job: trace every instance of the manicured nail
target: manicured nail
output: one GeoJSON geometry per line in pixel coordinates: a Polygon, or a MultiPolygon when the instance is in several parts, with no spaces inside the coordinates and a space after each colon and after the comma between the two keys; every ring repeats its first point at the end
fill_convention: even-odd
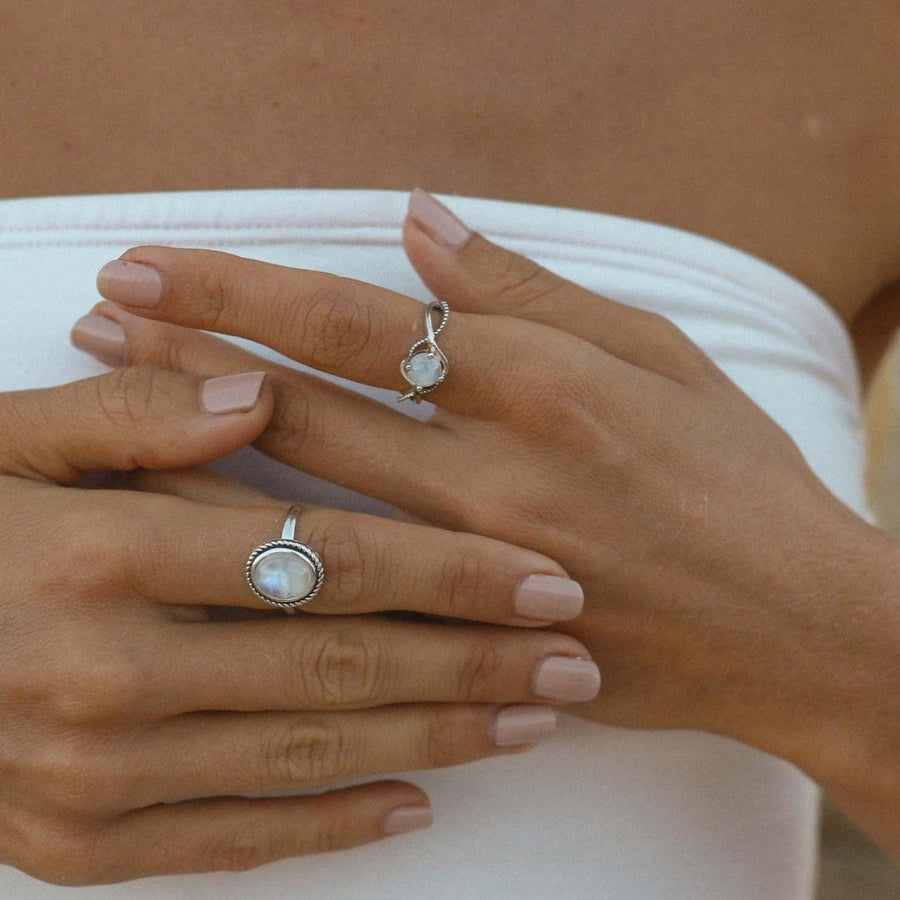
{"type": "Polygon", "coordinates": [[[410,195],[407,215],[416,222],[436,243],[452,249],[458,249],[470,238],[471,232],[452,212],[429,193],[419,188],[415,188],[410,195]]]}
{"type": "Polygon", "coordinates": [[[119,259],[107,263],[99,271],[96,279],[98,292],[105,298],[128,306],[143,308],[152,308],[158,306],[162,298],[163,286],[162,277],[158,271],[151,266],[119,259]]]}
{"type": "Polygon", "coordinates": [[[503,747],[534,743],[553,733],[557,723],[556,713],[552,708],[539,706],[510,706],[499,711],[494,720],[492,740],[495,746],[503,747]]]}
{"type": "Polygon", "coordinates": [[[572,579],[544,574],[533,574],[521,581],[516,590],[514,600],[516,613],[521,616],[536,619],[562,621],[576,618],[583,608],[584,594],[580,585],[572,579]]]}
{"type": "Polygon", "coordinates": [[[545,698],[565,702],[583,702],[593,699],[599,693],[601,678],[599,670],[595,663],[590,660],[559,656],[552,656],[543,660],[535,670],[533,686],[536,695],[545,698]]]}
{"type": "Polygon", "coordinates": [[[95,313],[90,313],[80,318],[73,327],[70,334],[71,343],[77,348],[90,354],[108,366],[116,367],[124,365],[126,356],[126,332],[121,325],[105,317],[95,313]]]}
{"type": "Polygon", "coordinates": [[[382,827],[385,834],[398,834],[428,827],[433,823],[433,816],[431,808],[426,805],[409,805],[396,808],[385,818],[382,827]]]}
{"type": "Polygon", "coordinates": [[[206,413],[222,414],[248,411],[255,406],[266,375],[264,372],[251,372],[210,378],[203,383],[200,396],[201,407],[206,413]]]}

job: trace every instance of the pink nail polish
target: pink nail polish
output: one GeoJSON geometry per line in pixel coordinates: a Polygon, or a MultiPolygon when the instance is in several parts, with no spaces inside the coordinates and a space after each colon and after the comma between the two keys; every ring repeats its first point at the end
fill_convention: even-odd
{"type": "Polygon", "coordinates": [[[560,656],[552,656],[543,660],[535,670],[533,685],[534,691],[537,696],[562,702],[584,702],[595,698],[599,692],[601,681],[599,669],[592,660],[560,656]]]}
{"type": "Polygon", "coordinates": [[[535,619],[559,621],[571,620],[578,616],[583,607],[584,594],[580,585],[572,579],[544,574],[533,574],[522,580],[516,589],[514,598],[515,610],[518,615],[535,619]]]}
{"type": "Polygon", "coordinates": [[[471,237],[471,231],[445,206],[430,194],[417,187],[410,194],[407,214],[437,243],[451,249],[459,249],[471,237]]]}
{"type": "Polygon", "coordinates": [[[152,308],[158,306],[162,299],[163,287],[162,277],[156,269],[150,266],[125,260],[118,259],[107,263],[99,270],[96,281],[99,293],[107,299],[129,306],[140,308],[152,308]]]}
{"type": "Polygon", "coordinates": [[[492,739],[495,746],[504,747],[535,743],[554,732],[557,724],[557,714],[552,708],[540,706],[511,706],[500,710],[495,716],[492,739]]]}
{"type": "Polygon", "coordinates": [[[409,805],[396,808],[385,818],[382,827],[385,834],[398,834],[429,827],[433,822],[433,816],[431,808],[425,805],[409,805]]]}
{"type": "Polygon", "coordinates": [[[91,313],[80,318],[73,327],[69,337],[76,348],[88,353],[106,365],[117,367],[124,365],[126,360],[126,332],[121,325],[99,314],[91,313]]]}
{"type": "Polygon", "coordinates": [[[264,372],[250,372],[207,379],[202,386],[200,396],[200,405],[206,413],[223,414],[249,411],[255,406],[266,375],[264,372]]]}

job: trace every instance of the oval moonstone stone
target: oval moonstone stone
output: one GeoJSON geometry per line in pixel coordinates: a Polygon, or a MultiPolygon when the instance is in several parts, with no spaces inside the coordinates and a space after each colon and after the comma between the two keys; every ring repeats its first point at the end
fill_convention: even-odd
{"type": "Polygon", "coordinates": [[[250,578],[259,591],[275,600],[282,601],[292,601],[301,599],[311,592],[316,582],[316,572],[311,563],[300,552],[287,548],[274,548],[263,552],[251,565],[250,578]]]}
{"type": "Polygon", "coordinates": [[[437,356],[431,356],[426,352],[421,352],[413,355],[408,362],[407,374],[411,382],[416,386],[425,388],[434,386],[440,380],[443,369],[441,361],[437,356]]]}

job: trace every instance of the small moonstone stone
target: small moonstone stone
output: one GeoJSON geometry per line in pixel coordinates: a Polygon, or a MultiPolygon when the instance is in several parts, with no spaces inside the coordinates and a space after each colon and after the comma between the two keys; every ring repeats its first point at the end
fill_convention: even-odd
{"type": "Polygon", "coordinates": [[[440,380],[443,369],[441,361],[437,356],[432,357],[426,352],[420,352],[413,355],[409,361],[406,373],[413,384],[419,387],[425,388],[434,386],[440,380]]]}
{"type": "Polygon", "coordinates": [[[313,589],[317,577],[314,568],[299,552],[285,548],[276,548],[265,551],[252,563],[250,575],[254,585],[263,593],[277,601],[291,601],[303,598],[313,589]]]}

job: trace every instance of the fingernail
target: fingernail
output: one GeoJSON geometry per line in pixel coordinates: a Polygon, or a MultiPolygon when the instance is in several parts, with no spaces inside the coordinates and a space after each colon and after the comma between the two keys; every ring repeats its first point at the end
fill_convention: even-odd
{"type": "Polygon", "coordinates": [[[450,210],[430,194],[420,188],[415,188],[409,196],[408,216],[416,222],[436,243],[452,249],[458,249],[470,238],[471,232],[450,210]]]}
{"type": "Polygon", "coordinates": [[[428,827],[433,823],[433,816],[431,808],[426,805],[409,805],[396,808],[385,818],[382,827],[385,834],[398,834],[428,827]]]}
{"type": "Polygon", "coordinates": [[[590,660],[559,656],[552,656],[543,660],[535,670],[533,686],[536,695],[545,698],[565,702],[583,702],[593,699],[599,693],[601,678],[599,670],[595,663],[590,660]]]}
{"type": "Polygon", "coordinates": [[[206,413],[222,414],[248,411],[255,406],[266,375],[264,372],[251,372],[210,378],[204,382],[201,389],[200,402],[202,408],[206,413]]]}
{"type": "Polygon", "coordinates": [[[553,709],[540,706],[511,706],[498,711],[494,721],[492,739],[495,746],[503,747],[534,743],[553,733],[557,723],[557,716],[553,709]]]}
{"type": "Polygon", "coordinates": [[[126,350],[126,332],[121,325],[105,317],[95,313],[90,313],[77,320],[70,333],[71,342],[77,348],[88,353],[108,366],[117,367],[125,364],[126,350]]]}
{"type": "Polygon", "coordinates": [[[580,585],[572,579],[544,574],[533,574],[522,580],[516,589],[514,600],[516,614],[534,619],[563,621],[577,617],[583,608],[584,594],[580,585]]]}
{"type": "Polygon", "coordinates": [[[118,259],[107,263],[98,272],[96,281],[98,290],[104,298],[129,306],[143,308],[152,308],[158,306],[162,298],[163,286],[162,277],[156,269],[150,266],[125,260],[118,259]]]}

